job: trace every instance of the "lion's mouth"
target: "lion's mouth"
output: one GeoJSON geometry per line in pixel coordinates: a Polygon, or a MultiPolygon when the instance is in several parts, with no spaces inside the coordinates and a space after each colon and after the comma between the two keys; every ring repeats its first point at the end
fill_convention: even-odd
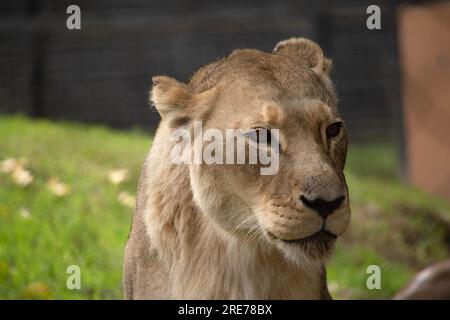
{"type": "Polygon", "coordinates": [[[284,244],[283,247],[286,246],[284,250],[290,249],[289,250],[297,248],[301,250],[307,257],[316,259],[320,259],[326,256],[331,252],[334,247],[335,241],[337,236],[329,231],[323,229],[310,236],[304,238],[298,239],[285,239],[278,237],[271,233],[267,232],[268,235],[271,239],[276,241],[280,244],[284,244]]]}
{"type": "Polygon", "coordinates": [[[278,237],[271,233],[272,232],[267,231],[269,237],[275,240],[279,240],[286,243],[299,244],[315,243],[316,244],[321,243],[325,244],[330,242],[336,239],[337,237],[336,235],[324,229],[321,229],[321,230],[317,232],[310,236],[304,238],[298,239],[283,239],[278,237]]]}

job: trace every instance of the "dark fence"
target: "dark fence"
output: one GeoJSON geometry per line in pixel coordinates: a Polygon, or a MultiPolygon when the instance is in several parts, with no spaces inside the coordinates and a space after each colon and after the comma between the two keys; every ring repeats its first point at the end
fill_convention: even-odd
{"type": "Polygon", "coordinates": [[[352,139],[389,139],[396,135],[400,123],[399,78],[395,15],[396,1],[376,1],[382,10],[382,30],[370,30],[366,29],[366,8],[372,1],[307,1],[303,0],[271,1],[179,1],[109,0],[87,1],[14,0],[0,2],[0,112],[20,112],[35,116],[108,124],[117,127],[139,126],[150,130],[156,126],[160,117],[147,104],[151,75],[166,74],[185,81],[196,68],[228,53],[235,48],[252,47],[270,51],[279,40],[295,36],[309,37],[317,41],[334,61],[334,77],[340,98],[340,109],[347,121],[352,139]],[[73,31],[66,29],[66,7],[76,3],[81,9],[82,30],[73,31]]]}

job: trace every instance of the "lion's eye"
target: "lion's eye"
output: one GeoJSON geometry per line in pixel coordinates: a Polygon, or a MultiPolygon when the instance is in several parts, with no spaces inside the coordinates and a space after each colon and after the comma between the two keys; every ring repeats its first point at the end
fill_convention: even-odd
{"type": "Polygon", "coordinates": [[[341,122],[335,122],[327,127],[326,130],[326,134],[328,138],[333,138],[337,136],[338,136],[342,129],[343,123],[341,122]]]}
{"type": "Polygon", "coordinates": [[[259,145],[259,144],[263,143],[269,146],[270,146],[272,142],[272,138],[271,134],[270,129],[266,128],[258,128],[260,127],[252,129],[245,134],[251,141],[259,145]]]}

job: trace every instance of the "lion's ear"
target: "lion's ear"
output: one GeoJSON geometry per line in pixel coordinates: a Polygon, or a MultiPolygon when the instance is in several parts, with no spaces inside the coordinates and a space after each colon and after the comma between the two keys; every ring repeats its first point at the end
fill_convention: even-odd
{"type": "Polygon", "coordinates": [[[283,55],[300,58],[302,60],[312,69],[317,73],[324,73],[329,74],[331,70],[332,64],[331,60],[325,57],[321,48],[314,42],[310,40],[303,38],[293,38],[279,42],[274,48],[273,53],[283,55]]]}
{"type": "Polygon", "coordinates": [[[156,76],[152,78],[153,84],[150,94],[150,100],[158,111],[163,120],[169,116],[177,123],[176,119],[183,119],[183,122],[187,121],[203,113],[209,104],[213,103],[216,93],[214,89],[211,89],[201,93],[193,93],[185,84],[166,76],[156,76]]]}
{"type": "Polygon", "coordinates": [[[183,111],[191,106],[192,95],[187,88],[186,85],[172,78],[164,76],[156,76],[152,78],[153,85],[150,94],[150,99],[153,104],[163,119],[170,113],[184,112],[183,111]]]}

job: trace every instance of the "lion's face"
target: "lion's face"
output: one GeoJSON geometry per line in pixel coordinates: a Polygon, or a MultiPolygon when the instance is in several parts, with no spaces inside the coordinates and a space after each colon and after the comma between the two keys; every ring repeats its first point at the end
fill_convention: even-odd
{"type": "MultiPolygon", "coordinates": [[[[278,129],[278,149],[274,137],[265,140],[246,141],[250,146],[258,149],[262,148],[278,154],[277,170],[273,174],[261,175],[261,164],[190,164],[191,184],[195,200],[204,213],[218,225],[224,236],[240,237],[246,241],[256,240],[259,244],[271,248],[276,247],[291,259],[322,259],[329,253],[337,237],[345,231],[350,221],[350,211],[348,193],[343,172],[347,148],[347,137],[345,125],[336,108],[336,100],[326,70],[325,61],[318,67],[319,62],[306,63],[301,59],[327,59],[320,54],[305,57],[305,53],[298,58],[298,50],[290,53],[288,44],[280,43],[272,55],[256,51],[244,51],[235,53],[228,58],[228,62],[238,73],[225,70],[218,85],[212,89],[196,94],[196,105],[206,105],[203,112],[190,112],[190,120],[202,121],[203,130],[214,129],[226,134],[226,129],[239,129],[243,132],[255,131],[264,134],[269,134],[271,129],[278,129]]],[[[291,46],[313,46],[309,42],[305,44],[294,40],[291,46]]],[[[178,116],[170,121],[177,124],[182,117],[178,116]]],[[[204,143],[202,151],[209,145],[204,143]]],[[[318,50],[315,46],[309,50],[318,50]]]]}

